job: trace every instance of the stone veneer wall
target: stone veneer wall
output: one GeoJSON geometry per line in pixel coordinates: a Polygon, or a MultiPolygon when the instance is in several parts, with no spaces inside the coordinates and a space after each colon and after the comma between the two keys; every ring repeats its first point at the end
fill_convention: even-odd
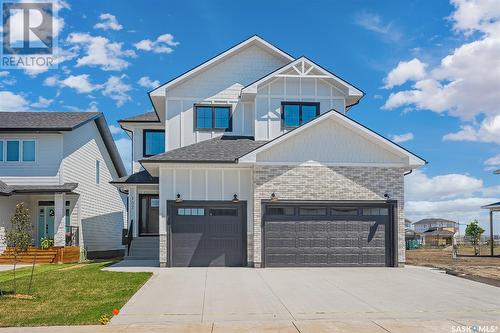
{"type": "Polygon", "coordinates": [[[270,195],[274,192],[279,200],[385,200],[384,194],[388,192],[391,200],[397,200],[398,214],[398,247],[397,251],[399,264],[403,265],[405,261],[404,205],[404,168],[356,167],[301,166],[261,166],[255,165],[253,179],[254,185],[254,227],[253,256],[249,255],[253,260],[256,267],[260,267],[262,262],[261,242],[261,200],[270,200],[270,195]]]}

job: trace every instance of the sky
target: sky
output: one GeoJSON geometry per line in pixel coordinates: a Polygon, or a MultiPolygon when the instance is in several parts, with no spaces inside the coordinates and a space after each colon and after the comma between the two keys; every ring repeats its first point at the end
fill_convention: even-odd
{"type": "Polygon", "coordinates": [[[130,165],[130,141],[117,124],[116,120],[153,110],[146,92],[255,34],[296,57],[304,55],[363,90],[367,94],[360,103],[349,111],[349,116],[381,134],[392,139],[428,161],[428,165],[405,177],[405,204],[407,217],[413,221],[428,217],[448,218],[465,224],[475,218],[488,229],[487,212],[478,207],[500,200],[500,175],[493,175],[493,169],[500,169],[500,0],[380,1],[332,1],[256,0],[250,3],[238,1],[161,1],[143,0],[139,1],[97,0],[66,1],[58,0],[57,34],[59,55],[57,68],[0,70],[0,111],[99,111],[104,113],[126,165],[130,165]]]}

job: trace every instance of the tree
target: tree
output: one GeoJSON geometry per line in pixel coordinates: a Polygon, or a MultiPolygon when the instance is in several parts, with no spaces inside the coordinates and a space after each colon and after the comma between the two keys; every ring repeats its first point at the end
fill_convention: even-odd
{"type": "Polygon", "coordinates": [[[13,281],[14,285],[14,295],[17,295],[16,272],[16,267],[18,255],[26,252],[32,243],[32,228],[29,210],[24,207],[24,203],[20,203],[16,205],[16,209],[14,215],[10,218],[11,227],[6,234],[7,245],[12,248],[12,250],[14,257],[14,264],[13,271],[14,277],[13,281]]]}
{"type": "Polygon", "coordinates": [[[474,248],[474,252],[476,256],[479,255],[479,248],[480,238],[482,234],[483,234],[485,230],[481,227],[479,225],[477,220],[475,220],[468,224],[465,231],[465,235],[470,237],[471,241],[472,244],[474,248]]]}

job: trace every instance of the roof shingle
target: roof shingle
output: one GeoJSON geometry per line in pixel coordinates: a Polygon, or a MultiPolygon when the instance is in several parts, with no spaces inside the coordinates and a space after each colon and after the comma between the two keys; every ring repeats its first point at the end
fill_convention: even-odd
{"type": "Polygon", "coordinates": [[[101,112],[0,112],[0,131],[18,131],[22,130],[29,131],[69,131],[89,121],[97,118],[101,116],[101,112]]]}
{"type": "Polygon", "coordinates": [[[153,112],[148,112],[134,116],[122,119],[117,122],[160,122],[156,113],[157,112],[151,111],[153,112]]]}
{"type": "Polygon", "coordinates": [[[141,160],[141,162],[148,163],[154,162],[167,163],[235,163],[237,159],[268,142],[266,141],[255,141],[253,137],[241,136],[234,136],[224,135],[219,137],[179,148],[141,160]]]}
{"type": "Polygon", "coordinates": [[[159,178],[157,177],[152,177],[146,170],[142,170],[131,175],[123,177],[120,178],[115,181],[111,181],[110,183],[115,184],[158,184],[159,182],[159,178]]]}

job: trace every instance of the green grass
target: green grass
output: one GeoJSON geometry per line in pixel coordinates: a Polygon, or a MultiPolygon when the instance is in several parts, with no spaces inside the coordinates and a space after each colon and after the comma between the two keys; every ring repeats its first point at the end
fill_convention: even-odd
{"type": "MultiPolygon", "coordinates": [[[[28,326],[97,324],[100,316],[105,313],[111,316],[114,308],[120,309],[150,277],[152,273],[130,273],[102,271],[101,269],[111,262],[98,262],[100,263],[72,264],[49,264],[36,266],[32,289],[33,299],[17,299],[6,297],[0,297],[0,326],[28,326]]],[[[31,267],[26,267],[17,270],[17,277],[18,293],[27,293],[31,267]]],[[[6,294],[13,294],[13,276],[12,271],[0,272],[0,289],[6,294]]]]}

